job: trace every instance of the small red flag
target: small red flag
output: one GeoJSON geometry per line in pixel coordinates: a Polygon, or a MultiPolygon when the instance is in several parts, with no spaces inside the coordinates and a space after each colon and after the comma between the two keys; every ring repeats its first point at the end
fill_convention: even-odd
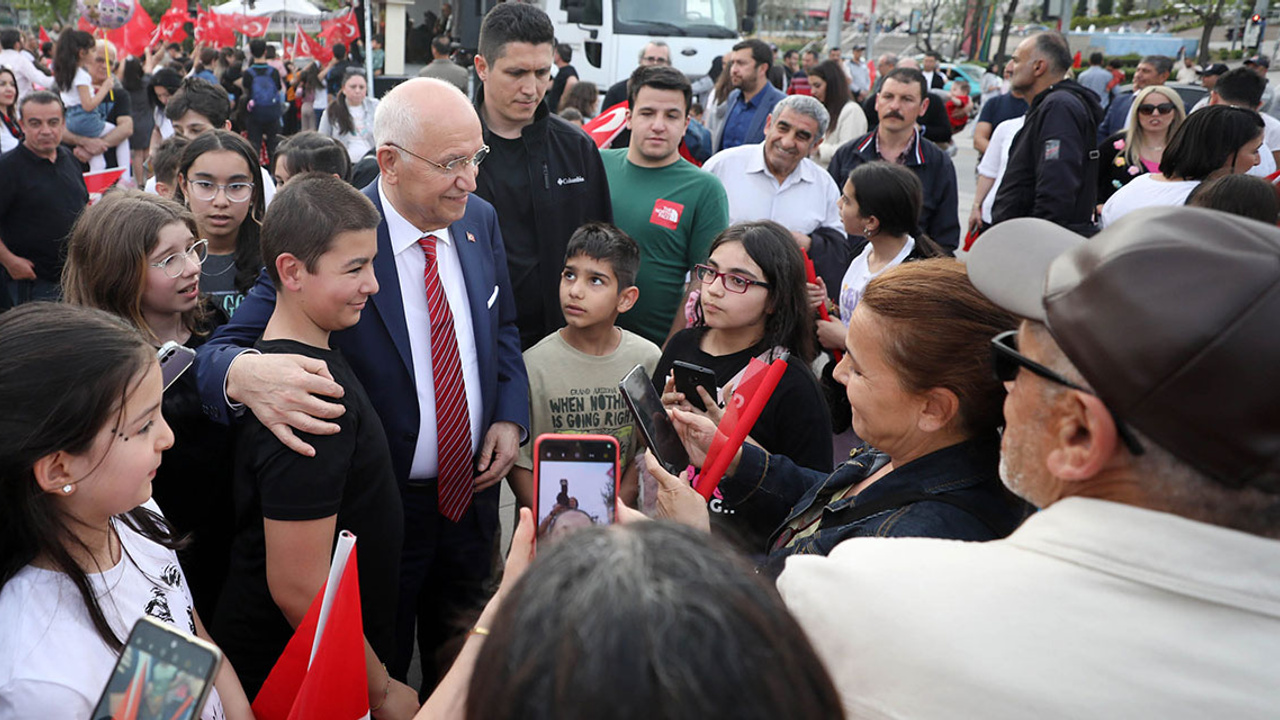
{"type": "Polygon", "coordinates": [[[39,31],[39,39],[42,44],[46,43],[51,42],[50,38],[46,30],[43,26],[40,26],[39,31]]]}
{"type": "Polygon", "coordinates": [[[354,11],[350,8],[344,12],[328,20],[322,21],[321,25],[322,29],[319,35],[329,40],[331,45],[336,42],[348,43],[360,37],[360,31],[356,21],[354,11]]]}
{"type": "Polygon", "coordinates": [[[628,105],[626,100],[603,111],[594,118],[584,124],[583,128],[591,137],[600,149],[609,148],[613,141],[626,125],[628,105]]]}

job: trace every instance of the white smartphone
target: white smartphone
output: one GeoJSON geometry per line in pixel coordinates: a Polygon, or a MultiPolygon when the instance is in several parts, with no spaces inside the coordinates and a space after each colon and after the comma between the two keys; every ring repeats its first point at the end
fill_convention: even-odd
{"type": "Polygon", "coordinates": [[[168,341],[161,346],[157,352],[157,357],[161,366],[163,387],[166,390],[193,364],[197,352],[174,341],[168,341]]]}
{"type": "Polygon", "coordinates": [[[92,720],[121,720],[137,718],[164,718],[168,720],[195,720],[200,717],[222,659],[222,653],[213,645],[144,615],[134,626],[109,680],[91,716],[92,720]]]}

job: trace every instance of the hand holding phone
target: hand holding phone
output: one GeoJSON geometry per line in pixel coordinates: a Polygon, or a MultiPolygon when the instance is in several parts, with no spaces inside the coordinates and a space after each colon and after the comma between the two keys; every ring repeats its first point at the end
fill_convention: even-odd
{"type": "Polygon", "coordinates": [[[167,390],[192,364],[196,356],[196,352],[174,341],[168,341],[157,350],[157,358],[161,366],[163,390],[167,390]]]}
{"type": "Polygon", "coordinates": [[[685,396],[685,400],[698,410],[705,412],[707,407],[696,388],[703,387],[712,398],[716,398],[718,390],[716,378],[714,372],[707,368],[683,361],[675,360],[672,369],[676,391],[681,393],[685,396]]]}
{"type": "Polygon", "coordinates": [[[663,467],[675,475],[682,471],[688,466],[688,455],[643,365],[638,365],[623,378],[619,386],[625,402],[635,418],[647,446],[657,457],[663,467]]]}
{"type": "Polygon", "coordinates": [[[108,718],[160,717],[178,720],[194,720],[200,717],[222,659],[222,653],[213,645],[144,615],[134,626],[117,663],[91,717],[95,719],[108,718]]]}

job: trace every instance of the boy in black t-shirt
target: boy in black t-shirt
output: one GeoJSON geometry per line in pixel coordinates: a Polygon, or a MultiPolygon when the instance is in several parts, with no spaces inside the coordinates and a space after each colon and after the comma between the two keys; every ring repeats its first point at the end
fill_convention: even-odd
{"type": "Polygon", "coordinates": [[[371,708],[417,706],[417,691],[391,679],[379,660],[392,652],[403,522],[401,502],[383,427],[363,388],[339,351],[329,348],[330,333],[356,325],[366,302],[378,289],[372,263],[377,250],[377,228],[382,218],[370,200],[343,181],[330,175],[308,173],[296,177],[278,193],[262,224],[261,251],[277,293],[274,311],[256,348],[262,353],[296,353],[321,360],[345,391],[339,434],[305,437],[316,450],[315,458],[303,456],[286,447],[258,419],[248,416],[238,439],[235,477],[236,531],[230,574],[219,604],[214,630],[251,698],[255,695],[325,582],[338,532],[347,529],[358,537],[359,580],[371,708]]]}

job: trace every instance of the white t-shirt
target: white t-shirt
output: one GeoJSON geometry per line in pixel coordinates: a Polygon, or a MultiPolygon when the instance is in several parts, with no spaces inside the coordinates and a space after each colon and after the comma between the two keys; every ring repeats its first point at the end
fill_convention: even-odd
{"type": "Polygon", "coordinates": [[[83,67],[77,69],[70,89],[61,91],[60,95],[66,108],[77,107],[82,105],[78,90],[78,87],[83,86],[89,87],[92,93],[92,78],[83,67]]]}
{"type": "Polygon", "coordinates": [[[1157,180],[1150,174],[1143,174],[1135,178],[1114,193],[1103,207],[1100,225],[1104,228],[1114,223],[1128,213],[1145,207],[1160,206],[1184,206],[1187,197],[1200,182],[1191,180],[1177,181],[1165,181],[1157,180]]]}
{"type": "Polygon", "coordinates": [[[869,241],[861,252],[851,263],[842,279],[839,297],[840,319],[847,327],[853,311],[870,281],[885,271],[902,263],[914,248],[914,238],[908,236],[907,240],[900,252],[878,272],[873,274],[869,269],[869,257],[873,247],[869,241]]]}
{"type": "Polygon", "coordinates": [[[1015,137],[1025,124],[1025,115],[1003,121],[993,131],[988,148],[977,168],[978,174],[994,179],[994,183],[982,202],[981,209],[982,220],[991,225],[994,200],[999,189],[1005,172],[1012,143],[1015,137]],[[993,147],[998,149],[998,152],[990,152],[993,147]]]}
{"type": "MultiPolygon", "coordinates": [[[[28,565],[19,571],[0,591],[0,718],[51,718],[88,719],[119,658],[98,636],[78,590],[65,574],[28,565]]],[[[99,601],[106,620],[119,638],[124,639],[140,616],[149,616],[188,633],[195,633],[191,596],[176,554],[134,532],[124,522],[114,521],[123,549],[121,562],[104,572],[89,575],[90,584],[100,593],[99,601]]],[[[215,720],[226,717],[215,689],[201,715],[202,720],[215,720]]],[[[153,500],[143,506],[159,513],[153,500]]]]}

